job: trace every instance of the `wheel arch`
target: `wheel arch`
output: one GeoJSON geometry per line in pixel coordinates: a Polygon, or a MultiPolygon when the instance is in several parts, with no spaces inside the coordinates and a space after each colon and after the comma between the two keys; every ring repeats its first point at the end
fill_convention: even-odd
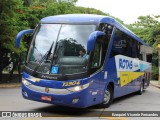
{"type": "Polygon", "coordinates": [[[115,92],[114,87],[115,89],[114,81],[112,80],[110,81],[109,81],[106,87],[106,89],[109,85],[111,87],[113,92],[113,97],[114,95],[114,90],[115,92]]]}

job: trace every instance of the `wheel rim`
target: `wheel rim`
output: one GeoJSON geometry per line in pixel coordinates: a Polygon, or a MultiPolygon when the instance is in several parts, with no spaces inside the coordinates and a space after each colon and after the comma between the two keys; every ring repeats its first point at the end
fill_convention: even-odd
{"type": "Polygon", "coordinates": [[[107,90],[105,91],[104,100],[104,104],[105,104],[109,103],[111,95],[109,90],[107,90]]]}
{"type": "Polygon", "coordinates": [[[141,94],[143,91],[143,83],[141,83],[141,94]]]}

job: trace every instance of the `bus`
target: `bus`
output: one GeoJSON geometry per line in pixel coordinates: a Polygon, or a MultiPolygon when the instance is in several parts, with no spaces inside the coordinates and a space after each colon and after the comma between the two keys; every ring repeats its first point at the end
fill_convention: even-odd
{"type": "Polygon", "coordinates": [[[109,107],[113,100],[113,99],[135,92],[142,94],[144,89],[148,87],[150,82],[152,55],[152,48],[132,32],[113,18],[101,15],[81,14],[66,14],[64,15],[59,15],[42,18],[38,24],[34,29],[23,30],[18,33],[16,37],[16,47],[20,47],[20,42],[23,36],[27,34],[32,34],[32,38],[28,52],[22,77],[22,95],[25,99],[48,103],[57,105],[80,108],[84,108],[95,105],[98,105],[102,107],[109,107]]]}

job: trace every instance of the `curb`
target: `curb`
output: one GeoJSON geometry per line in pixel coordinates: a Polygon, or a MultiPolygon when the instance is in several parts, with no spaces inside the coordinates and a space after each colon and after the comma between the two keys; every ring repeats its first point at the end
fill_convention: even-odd
{"type": "Polygon", "coordinates": [[[0,88],[12,88],[21,87],[21,83],[12,83],[8,84],[0,84],[0,88]]]}
{"type": "Polygon", "coordinates": [[[151,85],[160,89],[160,85],[156,85],[152,83],[150,83],[151,85]]]}

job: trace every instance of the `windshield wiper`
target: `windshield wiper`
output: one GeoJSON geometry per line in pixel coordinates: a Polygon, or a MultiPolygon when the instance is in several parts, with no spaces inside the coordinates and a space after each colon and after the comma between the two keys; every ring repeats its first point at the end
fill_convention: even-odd
{"type": "Polygon", "coordinates": [[[45,54],[36,66],[33,72],[34,75],[37,70],[42,64],[46,59],[48,59],[51,54],[51,51],[53,47],[54,43],[54,40],[53,42],[49,50],[49,52],[48,50],[45,54]]]}

